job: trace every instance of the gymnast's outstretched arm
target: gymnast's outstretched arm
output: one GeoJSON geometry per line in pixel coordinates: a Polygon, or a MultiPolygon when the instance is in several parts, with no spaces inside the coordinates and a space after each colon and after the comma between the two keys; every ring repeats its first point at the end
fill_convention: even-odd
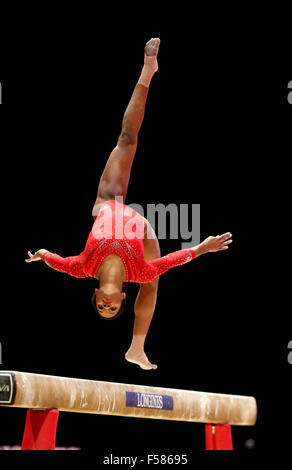
{"type": "Polygon", "coordinates": [[[83,265],[82,254],[76,256],[64,257],[60,256],[55,253],[52,253],[44,249],[42,249],[37,251],[33,256],[31,252],[28,252],[29,258],[25,260],[28,263],[35,261],[43,260],[47,265],[56,270],[60,272],[65,273],[78,278],[82,278],[87,277],[83,270],[83,265]]]}
{"type": "Polygon", "coordinates": [[[28,263],[35,261],[38,261],[42,259],[44,254],[48,252],[46,251],[48,250],[42,249],[39,250],[34,253],[36,254],[32,254],[29,250],[28,252],[29,258],[24,261],[28,263]]]}
{"type": "Polygon", "coordinates": [[[232,235],[230,232],[224,233],[226,234],[215,236],[217,237],[211,236],[207,238],[201,243],[195,247],[191,249],[194,253],[196,258],[204,254],[213,252],[224,251],[228,249],[229,247],[228,245],[232,243],[232,235]]]}
{"type": "MultiPolygon", "coordinates": [[[[228,249],[231,242],[232,244],[232,234],[229,232],[222,235],[215,236],[211,236],[195,247],[174,252],[167,255],[161,258],[157,257],[157,258],[145,263],[145,268],[151,269],[151,278],[153,279],[158,276],[160,276],[170,269],[190,262],[200,256],[207,253],[213,252],[224,251],[228,249]]],[[[146,276],[141,277],[141,283],[146,276]]],[[[150,280],[148,275],[146,278],[150,280]]]]}

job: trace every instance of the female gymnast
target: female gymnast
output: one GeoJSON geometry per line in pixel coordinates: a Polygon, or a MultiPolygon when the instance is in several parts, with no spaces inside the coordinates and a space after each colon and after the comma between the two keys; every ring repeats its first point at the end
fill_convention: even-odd
{"type": "Polygon", "coordinates": [[[184,264],[205,253],[226,250],[232,241],[230,232],[216,237],[211,236],[194,248],[177,251],[161,258],[159,243],[153,229],[148,221],[130,207],[122,203],[126,198],[131,169],[137,146],[138,134],[143,120],[149,86],[153,76],[158,69],[157,57],[160,43],[159,37],[146,42],[143,68],[123,118],[121,132],[116,146],[109,157],[99,183],[97,195],[92,212],[94,223],[84,250],[80,255],[63,258],[44,249],[39,250],[34,254],[28,252],[29,258],[24,261],[28,263],[41,260],[53,268],[79,278],[93,277],[99,280],[99,288],[95,289],[92,299],[93,306],[98,316],[108,320],[116,319],[124,311],[126,295],[123,288],[125,282],[135,282],[141,284],[135,303],[134,310],[135,316],[132,341],[130,347],[125,356],[127,361],[134,363],[147,370],[156,369],[157,365],[150,363],[144,351],[145,340],[149,329],[156,305],[159,277],[170,268],[184,264]]]}

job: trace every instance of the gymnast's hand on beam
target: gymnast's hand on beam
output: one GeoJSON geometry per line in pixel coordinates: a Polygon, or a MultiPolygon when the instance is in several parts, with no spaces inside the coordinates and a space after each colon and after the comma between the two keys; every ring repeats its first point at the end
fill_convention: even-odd
{"type": "Polygon", "coordinates": [[[24,262],[29,263],[34,261],[38,261],[41,260],[44,253],[48,251],[44,249],[40,249],[42,250],[39,250],[33,254],[29,251],[28,252],[29,258],[24,260],[26,261],[24,262]]]}
{"type": "Polygon", "coordinates": [[[232,242],[232,235],[230,232],[224,233],[226,234],[215,236],[217,237],[211,236],[204,240],[202,244],[207,252],[215,252],[227,250],[232,242]]]}

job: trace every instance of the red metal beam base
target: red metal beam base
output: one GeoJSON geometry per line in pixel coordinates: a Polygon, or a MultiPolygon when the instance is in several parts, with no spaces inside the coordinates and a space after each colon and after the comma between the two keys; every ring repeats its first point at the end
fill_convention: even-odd
{"type": "Polygon", "coordinates": [[[59,410],[55,409],[43,410],[33,410],[29,409],[27,412],[26,421],[21,450],[55,450],[56,436],[57,426],[59,414],[59,410]]]}
{"type": "Polygon", "coordinates": [[[206,450],[234,450],[232,436],[231,426],[228,424],[219,424],[215,425],[209,424],[205,424],[205,428],[206,450]]]}

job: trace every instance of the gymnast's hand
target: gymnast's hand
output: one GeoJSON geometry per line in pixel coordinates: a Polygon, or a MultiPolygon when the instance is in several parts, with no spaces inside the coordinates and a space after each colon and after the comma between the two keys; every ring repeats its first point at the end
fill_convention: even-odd
{"type": "Polygon", "coordinates": [[[41,260],[43,255],[48,251],[44,249],[40,249],[42,250],[39,250],[33,254],[29,251],[28,252],[29,258],[24,260],[26,261],[24,262],[29,263],[34,261],[38,261],[41,260]]]}
{"type": "Polygon", "coordinates": [[[232,235],[230,232],[224,233],[226,234],[215,236],[217,237],[211,236],[204,240],[202,244],[207,252],[216,252],[220,251],[227,250],[232,242],[232,235]]]}

